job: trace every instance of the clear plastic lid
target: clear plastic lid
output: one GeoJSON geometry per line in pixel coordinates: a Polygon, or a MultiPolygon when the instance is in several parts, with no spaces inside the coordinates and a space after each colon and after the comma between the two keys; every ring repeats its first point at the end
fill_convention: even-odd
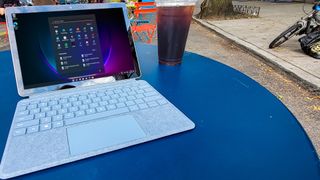
{"type": "Polygon", "coordinates": [[[156,6],[188,6],[195,5],[197,1],[198,0],[155,0],[156,4],[156,6]]]}

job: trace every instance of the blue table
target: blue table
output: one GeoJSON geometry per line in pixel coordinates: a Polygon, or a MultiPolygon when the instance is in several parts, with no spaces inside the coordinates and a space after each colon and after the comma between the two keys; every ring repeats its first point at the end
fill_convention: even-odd
{"type": "MultiPolygon", "coordinates": [[[[236,70],[212,60],[192,53],[185,53],[183,65],[172,67],[157,64],[156,47],[152,46],[139,45],[139,53],[141,57],[142,79],[146,80],[196,123],[196,128],[192,131],[176,135],[128,148],[27,175],[20,177],[24,179],[118,179],[193,179],[246,180],[250,179],[269,180],[320,180],[319,160],[314,148],[304,130],[289,110],[274,96],[264,88],[254,81],[236,70]]],[[[7,136],[16,104],[19,99],[17,93],[11,59],[10,52],[1,52],[0,57],[0,78],[1,82],[0,97],[0,152],[3,152],[7,136]]]]}

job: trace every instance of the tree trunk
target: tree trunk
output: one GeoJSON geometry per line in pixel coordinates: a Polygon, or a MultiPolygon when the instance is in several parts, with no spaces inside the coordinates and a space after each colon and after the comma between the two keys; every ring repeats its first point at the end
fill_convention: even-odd
{"type": "Polygon", "coordinates": [[[205,18],[211,16],[229,16],[234,15],[232,0],[204,0],[201,4],[201,10],[199,14],[197,15],[199,19],[205,18]]]}

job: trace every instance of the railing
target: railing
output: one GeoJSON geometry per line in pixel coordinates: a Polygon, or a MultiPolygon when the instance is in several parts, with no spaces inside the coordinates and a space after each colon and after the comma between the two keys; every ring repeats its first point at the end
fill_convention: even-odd
{"type": "Polygon", "coordinates": [[[233,10],[236,12],[243,14],[245,14],[258,17],[260,12],[260,7],[251,6],[243,5],[233,5],[233,10]]]}

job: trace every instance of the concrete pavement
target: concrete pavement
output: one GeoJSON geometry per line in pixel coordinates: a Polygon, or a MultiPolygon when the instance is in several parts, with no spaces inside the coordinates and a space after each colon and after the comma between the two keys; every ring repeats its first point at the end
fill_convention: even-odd
{"type": "MultiPolygon", "coordinates": [[[[238,1],[234,1],[233,4],[242,4],[261,7],[260,16],[259,18],[252,18],[216,21],[217,20],[204,20],[194,19],[199,23],[207,27],[244,48],[280,68],[284,71],[295,77],[304,84],[318,91],[320,90],[320,60],[315,59],[304,54],[301,49],[298,41],[299,37],[294,37],[279,47],[274,49],[269,49],[268,46],[271,41],[289,26],[294,23],[304,15],[302,3],[275,3],[255,1],[242,2],[238,1]]],[[[312,6],[311,4],[306,4],[305,7],[306,11],[310,11],[312,6]]]]}

